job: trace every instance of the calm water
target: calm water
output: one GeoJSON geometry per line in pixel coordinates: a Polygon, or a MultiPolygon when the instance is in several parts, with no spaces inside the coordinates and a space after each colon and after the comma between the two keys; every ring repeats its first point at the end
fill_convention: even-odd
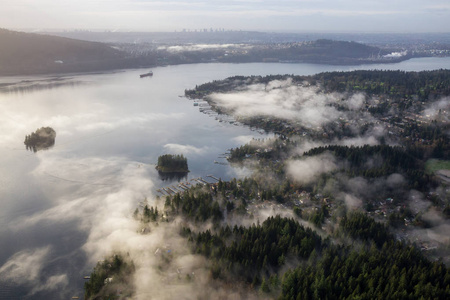
{"type": "Polygon", "coordinates": [[[161,181],[153,166],[158,156],[165,153],[182,153],[187,156],[190,170],[187,180],[211,174],[225,179],[246,174],[246,170],[235,170],[228,166],[213,163],[228,149],[242,144],[254,137],[267,137],[247,128],[231,125],[199,112],[192,102],[182,97],[184,90],[205,82],[235,75],[253,75],[286,74],[307,75],[325,71],[365,69],[396,69],[414,71],[450,68],[450,58],[423,58],[391,65],[337,66],[302,64],[198,64],[154,68],[154,77],[141,79],[139,75],[144,70],[132,70],[108,74],[78,75],[58,78],[46,77],[18,77],[0,78],[0,83],[21,83],[0,91],[0,246],[0,299],[22,298],[31,299],[65,299],[83,295],[83,276],[89,274],[96,260],[113,250],[111,238],[143,199],[153,200],[157,189],[174,183],[161,181]],[[52,126],[57,132],[55,148],[36,153],[26,152],[23,143],[25,135],[43,126],[52,126]]]}

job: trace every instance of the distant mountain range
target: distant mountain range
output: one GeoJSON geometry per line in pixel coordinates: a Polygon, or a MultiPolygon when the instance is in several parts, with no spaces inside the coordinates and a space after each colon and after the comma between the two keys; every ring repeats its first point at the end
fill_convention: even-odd
{"type": "Polygon", "coordinates": [[[174,45],[191,43],[208,44],[258,44],[287,43],[313,41],[322,39],[346,41],[356,41],[360,43],[378,46],[410,46],[419,47],[422,45],[450,44],[450,33],[347,33],[305,32],[301,33],[275,32],[241,31],[189,31],[165,32],[101,31],[74,30],[60,32],[56,31],[40,32],[40,33],[82,40],[109,43],[148,43],[164,45],[174,45]]]}
{"type": "MultiPolygon", "coordinates": [[[[288,43],[280,45],[269,46],[265,45],[255,47],[242,56],[244,62],[246,58],[250,62],[256,62],[260,61],[267,62],[281,62],[312,63],[344,65],[346,64],[353,65],[365,63],[380,62],[383,60],[380,55],[386,52],[376,47],[365,45],[360,43],[344,41],[336,41],[325,39],[318,39],[320,40],[297,43],[288,43]]],[[[228,55],[226,59],[233,63],[233,56],[228,55]]]]}
{"type": "Polygon", "coordinates": [[[18,32],[4,29],[0,29],[0,76],[89,72],[119,69],[193,63],[222,62],[236,63],[259,62],[285,62],[353,65],[368,63],[376,63],[393,62],[408,59],[411,55],[405,55],[401,57],[387,58],[382,55],[389,53],[376,47],[354,42],[321,39],[314,41],[293,42],[289,43],[227,44],[208,44],[208,47],[199,47],[193,50],[192,46],[194,42],[183,41],[178,44],[186,47],[177,47],[183,50],[172,51],[169,44],[152,43],[144,42],[110,44],[41,34],[18,32]]]}

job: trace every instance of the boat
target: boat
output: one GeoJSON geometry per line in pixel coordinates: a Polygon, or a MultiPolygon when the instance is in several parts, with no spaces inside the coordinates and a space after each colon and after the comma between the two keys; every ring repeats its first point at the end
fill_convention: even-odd
{"type": "Polygon", "coordinates": [[[153,72],[151,71],[147,73],[145,73],[140,75],[140,78],[151,76],[153,76],[153,72]]]}

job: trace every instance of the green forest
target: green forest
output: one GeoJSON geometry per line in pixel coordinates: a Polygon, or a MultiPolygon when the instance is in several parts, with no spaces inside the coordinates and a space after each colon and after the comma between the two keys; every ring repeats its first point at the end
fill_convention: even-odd
{"type": "MultiPolygon", "coordinates": [[[[201,98],[209,102],[213,111],[219,114],[231,114],[227,110],[216,105],[208,95],[244,90],[247,85],[269,83],[274,80],[292,79],[293,84],[317,85],[323,93],[339,93],[343,98],[362,92],[366,102],[360,108],[368,121],[353,123],[343,118],[316,130],[277,117],[256,117],[236,120],[253,128],[277,134],[269,139],[254,139],[247,144],[229,150],[225,155],[229,163],[240,168],[251,168],[251,176],[183,187],[183,191],[158,196],[154,202],[134,211],[133,217],[139,223],[142,234],[149,234],[157,228],[176,224],[176,234],[191,254],[205,260],[201,267],[206,270],[208,285],[225,289],[237,287],[246,291],[241,298],[278,299],[450,299],[449,240],[441,235],[450,218],[450,196],[447,183],[437,171],[448,170],[450,150],[448,115],[445,107],[429,118],[423,116],[424,110],[450,94],[450,70],[437,70],[426,72],[375,71],[330,72],[309,76],[276,75],[264,76],[236,76],[203,84],[185,92],[189,98],[201,98]],[[368,137],[379,124],[385,130],[371,137],[371,143],[354,145],[346,142],[368,137]],[[307,181],[296,175],[302,172],[308,175],[307,181]],[[320,164],[331,164],[327,170],[320,164]]],[[[122,273],[114,273],[111,263],[105,267],[97,266],[86,287],[88,299],[120,298],[124,294],[133,296],[133,287],[129,284],[120,296],[109,293],[108,275],[120,277],[122,273]]],[[[158,171],[187,169],[187,160],[183,155],[168,155],[158,157],[158,171]]],[[[184,276],[178,275],[176,284],[191,284],[201,280],[192,272],[184,276]]],[[[117,254],[126,263],[127,275],[133,272],[133,261],[128,261],[126,253],[117,254]]],[[[165,262],[177,259],[175,252],[160,258],[165,262]]],[[[347,110],[344,105],[332,103],[339,112],[347,110]]],[[[158,272],[165,274],[161,266],[158,272]]]]}
{"type": "Polygon", "coordinates": [[[264,84],[274,80],[282,80],[291,77],[294,83],[298,83],[307,82],[313,85],[320,84],[324,88],[326,92],[346,92],[363,91],[371,95],[385,95],[397,99],[413,98],[415,96],[421,101],[427,101],[435,98],[439,96],[446,96],[450,95],[450,70],[442,70],[416,72],[394,71],[370,70],[364,70],[341,72],[326,72],[309,76],[287,75],[249,76],[235,76],[222,80],[217,80],[199,85],[194,89],[185,91],[186,96],[196,98],[205,96],[212,93],[225,92],[229,92],[245,85],[261,83],[264,84]]]}
{"type": "Polygon", "coordinates": [[[187,172],[189,171],[188,167],[187,158],[182,155],[165,154],[158,157],[158,161],[156,169],[161,172],[187,172]]]}
{"type": "MultiPolygon", "coordinates": [[[[210,262],[209,268],[211,280],[219,281],[231,285],[238,282],[244,282],[257,293],[264,297],[280,299],[446,299],[450,296],[450,270],[440,261],[431,261],[413,244],[396,240],[386,225],[380,224],[363,212],[348,212],[341,218],[335,232],[325,239],[313,229],[300,225],[298,217],[290,218],[278,216],[270,217],[260,224],[258,220],[250,226],[230,226],[223,222],[222,210],[240,214],[237,207],[231,207],[226,203],[219,204],[219,191],[206,192],[205,188],[199,185],[188,192],[166,197],[164,211],[160,214],[157,208],[145,206],[142,212],[142,222],[147,223],[169,222],[178,216],[183,216],[199,225],[210,219],[215,225],[211,229],[199,230],[185,222],[178,234],[185,239],[193,253],[206,257],[210,262]]],[[[133,272],[133,262],[126,262],[126,256],[122,257],[115,255],[112,259],[97,265],[85,287],[87,299],[117,299],[118,295],[111,293],[107,278],[113,277],[123,281],[133,272]]],[[[225,194],[246,194],[243,190],[255,185],[250,181],[245,182],[240,181],[236,185],[221,181],[221,190],[225,194]]],[[[132,288],[121,293],[132,295],[132,288]]],[[[135,212],[136,217],[141,212],[135,212]]]]}
{"type": "MultiPolygon", "coordinates": [[[[85,295],[85,299],[117,299],[117,290],[109,285],[114,281],[119,281],[125,284],[131,284],[131,281],[129,277],[135,270],[134,264],[127,259],[127,257],[116,254],[98,263],[89,277],[89,280],[84,284],[85,295]],[[101,291],[102,296],[98,296],[101,291]]],[[[131,296],[131,294],[123,293],[127,296],[131,296]]]]}
{"type": "Polygon", "coordinates": [[[347,173],[352,177],[359,176],[363,176],[367,178],[373,178],[385,176],[395,173],[403,174],[408,180],[411,187],[420,190],[425,190],[428,188],[436,186],[431,175],[425,172],[425,167],[422,161],[416,158],[400,147],[394,147],[386,145],[381,145],[373,146],[365,145],[360,147],[331,145],[327,146],[314,148],[304,153],[304,156],[311,156],[318,155],[327,151],[332,152],[337,158],[344,159],[350,164],[345,167],[347,173]],[[381,163],[368,168],[366,162],[373,157],[379,157],[381,163]]]}

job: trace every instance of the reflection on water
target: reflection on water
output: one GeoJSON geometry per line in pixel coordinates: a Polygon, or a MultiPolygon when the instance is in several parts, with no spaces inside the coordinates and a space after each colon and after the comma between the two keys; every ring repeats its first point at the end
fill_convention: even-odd
{"type": "Polygon", "coordinates": [[[178,181],[176,182],[182,181],[186,181],[188,177],[188,172],[164,172],[158,171],[159,178],[163,181],[178,181]]]}
{"type": "Polygon", "coordinates": [[[31,146],[25,145],[26,150],[29,151],[36,153],[38,151],[47,150],[51,149],[54,145],[54,141],[51,145],[45,146],[31,146]]]}
{"type": "Polygon", "coordinates": [[[10,82],[0,83],[0,93],[26,93],[35,92],[43,90],[52,89],[58,88],[66,86],[72,87],[76,87],[83,84],[86,84],[86,82],[78,81],[73,78],[67,77],[59,77],[55,78],[52,78],[40,80],[24,80],[16,82],[10,82]]]}

